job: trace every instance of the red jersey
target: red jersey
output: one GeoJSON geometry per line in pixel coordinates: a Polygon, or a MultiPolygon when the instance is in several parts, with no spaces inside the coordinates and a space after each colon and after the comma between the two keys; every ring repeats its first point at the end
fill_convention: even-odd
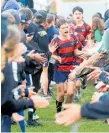
{"type": "Polygon", "coordinates": [[[88,24],[84,22],[82,26],[75,26],[75,32],[76,32],[84,36],[85,40],[86,38],[91,32],[91,28],[88,24]]]}
{"type": "Polygon", "coordinates": [[[75,35],[71,35],[70,39],[65,40],[61,40],[59,39],[61,38],[57,37],[51,41],[53,41],[53,42],[57,43],[58,47],[58,48],[55,52],[56,55],[60,57],[61,57],[61,64],[59,63],[56,64],[56,66],[59,72],[60,71],[67,71],[67,72],[75,68],[74,65],[75,59],[74,52],[77,48],[78,50],[78,48],[80,44],[77,39],[75,35]]]}

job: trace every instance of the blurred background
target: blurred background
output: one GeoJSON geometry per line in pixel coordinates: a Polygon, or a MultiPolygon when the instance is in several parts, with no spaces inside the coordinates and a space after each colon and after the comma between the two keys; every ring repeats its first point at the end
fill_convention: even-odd
{"type": "Polygon", "coordinates": [[[73,7],[77,6],[77,5],[82,7],[84,10],[84,20],[88,23],[90,23],[91,19],[94,13],[95,14],[96,12],[100,12],[104,17],[104,13],[108,8],[109,10],[109,0],[16,0],[19,2],[23,3],[23,5],[28,6],[31,8],[35,8],[37,10],[44,9],[42,10],[47,10],[48,12],[57,13],[57,15],[61,15],[67,18],[70,15],[68,14],[72,14],[72,11],[73,7]]]}
{"type": "Polygon", "coordinates": [[[38,10],[39,9],[45,9],[49,11],[49,12],[53,12],[66,17],[70,14],[72,13],[73,6],[74,7],[78,5],[81,6],[84,10],[84,18],[86,21],[86,22],[90,23],[93,13],[94,15],[97,11],[98,12],[102,13],[103,16],[106,9],[107,10],[109,7],[109,0],[34,0],[34,8],[38,10]]]}

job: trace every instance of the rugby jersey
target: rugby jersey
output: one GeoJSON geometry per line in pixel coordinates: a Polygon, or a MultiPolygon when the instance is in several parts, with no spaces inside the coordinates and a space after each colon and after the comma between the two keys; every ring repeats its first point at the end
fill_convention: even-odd
{"type": "MultiPolygon", "coordinates": [[[[75,28],[74,24],[69,24],[69,33],[71,34],[75,34],[77,37],[79,41],[80,43],[81,41],[82,47],[83,47],[87,45],[87,42],[84,36],[80,33],[75,31],[76,28],[75,28]]],[[[81,49],[82,49],[82,48],[81,47],[81,49]]]]}
{"type": "Polygon", "coordinates": [[[91,32],[91,28],[88,24],[84,22],[82,26],[75,26],[75,32],[79,33],[84,36],[85,40],[88,34],[89,35],[91,32]]]}
{"type": "MultiPolygon", "coordinates": [[[[77,40],[78,40],[78,45],[79,43],[78,48],[80,50],[82,50],[83,45],[87,44],[86,43],[85,39],[84,38],[81,34],[75,32],[74,35],[75,35],[77,40]]],[[[78,65],[83,62],[83,59],[79,57],[75,56],[74,65],[78,65]]]]}
{"type": "MultiPolygon", "coordinates": [[[[84,37],[84,36],[76,32],[75,33],[74,27],[75,26],[71,24],[69,25],[70,29],[69,27],[70,35],[71,33],[75,35],[78,41],[79,45],[78,49],[81,50],[82,50],[82,47],[86,46],[87,42],[84,37]]],[[[78,65],[83,62],[83,59],[79,57],[75,56],[75,58],[74,65],[78,65]]]]}
{"type": "MultiPolygon", "coordinates": [[[[54,54],[60,57],[61,57],[61,64],[59,63],[60,62],[56,63],[55,67],[57,67],[57,70],[60,71],[67,71],[67,72],[75,68],[74,65],[75,60],[74,51],[80,47],[80,45],[79,47],[80,43],[78,43],[78,41],[75,35],[71,35],[70,39],[62,40],[58,37],[54,38],[52,41],[52,42],[57,43],[58,47],[58,48],[55,52],[54,54]]],[[[50,46],[52,44],[51,42],[50,46]]]]}
{"type": "MultiPolygon", "coordinates": [[[[78,46],[81,46],[77,48],[80,50],[82,50],[82,47],[85,47],[87,44],[86,38],[88,34],[89,35],[91,32],[91,27],[87,24],[84,22],[82,26],[75,26],[75,32],[74,33],[77,38],[78,42],[82,44],[78,46]]],[[[75,56],[75,60],[74,65],[78,65],[83,62],[83,59],[79,57],[75,56]]],[[[74,31],[74,27],[69,26],[73,29],[74,31]]]]}

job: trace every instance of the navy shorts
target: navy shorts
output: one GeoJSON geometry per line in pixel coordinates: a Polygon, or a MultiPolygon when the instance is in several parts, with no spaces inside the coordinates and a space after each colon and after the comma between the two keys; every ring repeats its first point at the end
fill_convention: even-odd
{"type": "Polygon", "coordinates": [[[64,83],[67,79],[68,81],[68,74],[69,76],[70,72],[59,71],[56,69],[54,69],[54,73],[53,80],[57,83],[55,84],[64,83]]]}
{"type": "MultiPolygon", "coordinates": [[[[54,69],[53,81],[57,82],[56,83],[56,84],[63,83],[66,81],[68,81],[69,77],[68,79],[68,76],[71,72],[58,71],[57,69],[54,69]]],[[[77,78],[73,81],[79,81],[77,80],[81,81],[81,78],[77,78]]]]}

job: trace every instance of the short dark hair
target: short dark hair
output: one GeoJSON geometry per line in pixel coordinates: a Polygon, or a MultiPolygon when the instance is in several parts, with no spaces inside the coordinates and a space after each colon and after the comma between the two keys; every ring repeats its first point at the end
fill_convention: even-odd
{"type": "Polygon", "coordinates": [[[37,23],[41,23],[40,24],[45,22],[46,21],[47,13],[45,10],[40,10],[36,12],[34,16],[37,20],[39,22],[37,23]]]}
{"type": "Polygon", "coordinates": [[[72,11],[74,15],[75,10],[76,11],[78,11],[82,13],[83,15],[83,9],[81,7],[77,6],[75,7],[74,7],[72,11]]]}
{"type": "Polygon", "coordinates": [[[19,9],[18,13],[23,15],[24,13],[27,17],[27,21],[31,20],[33,15],[32,11],[28,8],[22,8],[20,9],[19,9]]]}
{"type": "Polygon", "coordinates": [[[57,25],[59,29],[61,26],[62,25],[68,23],[66,19],[62,18],[58,20],[57,25]]]}
{"type": "Polygon", "coordinates": [[[54,15],[55,19],[55,23],[57,20],[57,14],[55,13],[49,13],[53,15],[54,15]]]}
{"type": "Polygon", "coordinates": [[[47,13],[47,17],[46,20],[48,24],[49,22],[49,24],[53,21],[55,20],[55,16],[54,15],[49,13],[48,15],[47,13]]]}

